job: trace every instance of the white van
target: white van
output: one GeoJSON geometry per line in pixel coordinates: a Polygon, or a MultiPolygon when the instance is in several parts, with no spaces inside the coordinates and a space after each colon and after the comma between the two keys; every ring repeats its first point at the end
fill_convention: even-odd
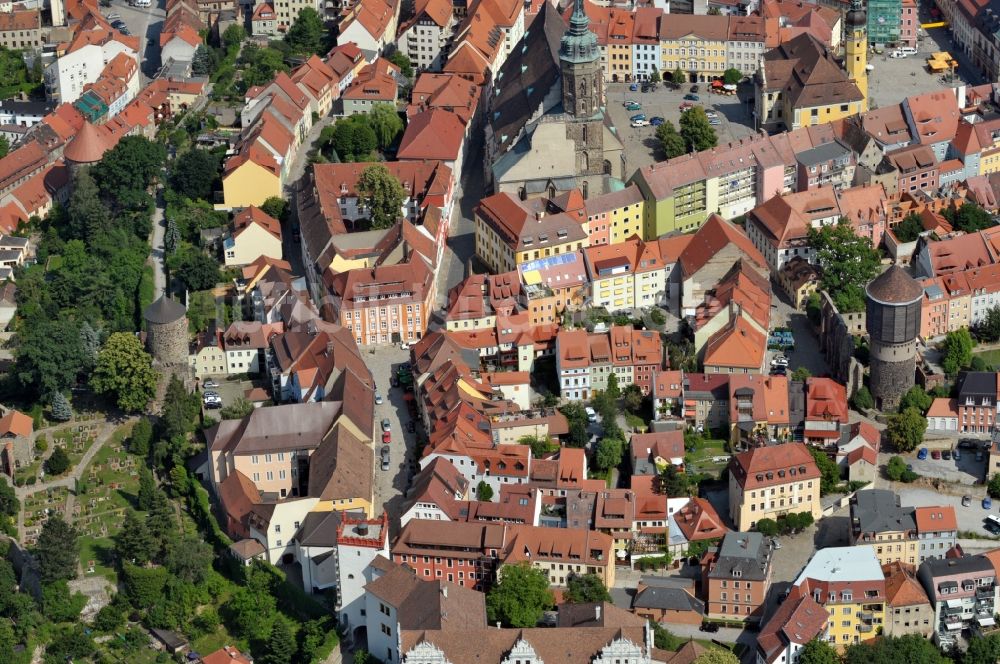
{"type": "Polygon", "coordinates": [[[585,407],[585,412],[587,416],[588,422],[593,423],[597,422],[597,415],[595,410],[590,406],[585,407]]]}
{"type": "Polygon", "coordinates": [[[915,47],[901,47],[896,50],[905,56],[916,55],[918,51],[915,47]]]}
{"type": "Polygon", "coordinates": [[[143,8],[147,8],[151,6],[151,0],[136,0],[135,2],[135,6],[138,7],[143,8]]]}

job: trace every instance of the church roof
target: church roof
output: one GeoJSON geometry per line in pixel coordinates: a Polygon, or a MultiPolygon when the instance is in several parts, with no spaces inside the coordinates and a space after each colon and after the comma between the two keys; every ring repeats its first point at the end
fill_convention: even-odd
{"type": "Polygon", "coordinates": [[[525,126],[541,108],[546,97],[552,88],[560,83],[559,47],[561,38],[566,31],[566,23],[551,3],[544,3],[541,10],[527,27],[520,45],[514,49],[502,67],[495,83],[498,94],[493,98],[488,119],[498,145],[498,155],[502,154],[512,146],[525,126]]]}

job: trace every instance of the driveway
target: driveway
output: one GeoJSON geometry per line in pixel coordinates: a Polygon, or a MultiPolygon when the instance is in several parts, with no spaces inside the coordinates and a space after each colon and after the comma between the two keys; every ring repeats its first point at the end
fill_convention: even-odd
{"type": "Polygon", "coordinates": [[[132,7],[124,0],[111,0],[112,6],[100,9],[104,15],[118,14],[126,25],[131,34],[139,39],[140,55],[140,68],[147,79],[153,78],[161,65],[159,37],[166,14],[162,0],[154,0],[153,6],[146,8],[132,7]]]}
{"type": "Polygon", "coordinates": [[[990,513],[1000,515],[1000,501],[994,501],[992,510],[982,509],[981,500],[986,494],[984,487],[948,487],[932,488],[924,486],[914,486],[891,482],[889,488],[897,493],[902,505],[924,506],[933,505],[950,505],[954,507],[960,531],[968,531],[984,536],[990,535],[984,527],[984,518],[990,513]],[[966,493],[972,497],[972,504],[968,507],[962,507],[962,496],[966,493]]]}
{"type": "Polygon", "coordinates": [[[789,376],[797,367],[806,367],[813,376],[829,375],[830,371],[824,355],[820,349],[819,342],[805,313],[796,309],[782,296],[778,296],[776,288],[772,300],[772,329],[778,327],[787,327],[791,329],[795,342],[795,349],[785,354],[789,361],[788,372],[789,376]]]}

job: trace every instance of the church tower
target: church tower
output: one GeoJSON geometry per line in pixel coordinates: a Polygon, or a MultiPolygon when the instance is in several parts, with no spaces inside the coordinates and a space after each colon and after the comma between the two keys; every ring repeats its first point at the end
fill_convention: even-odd
{"type": "Polygon", "coordinates": [[[584,177],[590,175],[604,175],[608,170],[604,161],[603,128],[604,84],[597,35],[589,30],[589,19],[584,10],[583,0],[574,0],[574,6],[568,29],[562,38],[560,48],[560,63],[562,86],[562,101],[566,119],[567,137],[573,141],[576,155],[576,174],[580,180],[585,197],[597,182],[584,177]]]}
{"type": "Polygon", "coordinates": [[[846,45],[845,68],[850,80],[854,81],[861,92],[863,97],[863,109],[868,110],[867,46],[867,17],[861,0],[852,0],[850,9],[846,15],[846,28],[847,38],[846,45]]]}

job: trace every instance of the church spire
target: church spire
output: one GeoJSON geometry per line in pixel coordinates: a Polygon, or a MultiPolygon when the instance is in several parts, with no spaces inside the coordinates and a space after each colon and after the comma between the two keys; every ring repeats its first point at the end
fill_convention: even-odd
{"type": "Polygon", "coordinates": [[[569,26],[561,41],[560,56],[562,60],[573,62],[583,62],[596,61],[600,56],[599,48],[596,34],[589,30],[589,19],[584,8],[584,0],[574,0],[573,11],[569,22],[569,26]]]}

